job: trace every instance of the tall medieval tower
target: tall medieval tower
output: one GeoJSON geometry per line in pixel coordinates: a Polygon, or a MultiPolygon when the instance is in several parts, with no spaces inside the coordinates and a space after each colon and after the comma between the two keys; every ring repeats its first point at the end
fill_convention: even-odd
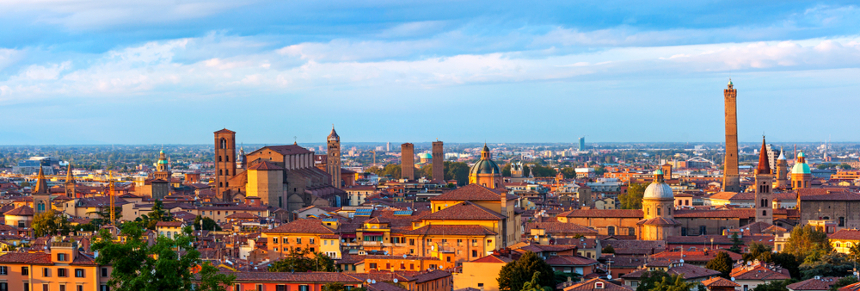
{"type": "Polygon", "coordinates": [[[216,195],[220,196],[223,202],[227,202],[232,201],[232,197],[228,190],[230,186],[229,181],[236,173],[236,165],[234,157],[236,157],[235,148],[235,132],[225,129],[214,132],[215,152],[215,175],[216,173],[215,185],[216,195]]]}
{"type": "Polygon", "coordinates": [[[772,192],[773,178],[772,172],[770,166],[769,159],[764,137],[763,140],[758,165],[755,174],[755,181],[756,185],[755,194],[755,222],[765,222],[769,224],[773,224],[773,209],[771,196],[772,192]]]}
{"type": "Polygon", "coordinates": [[[786,158],[784,156],[783,150],[781,150],[779,156],[776,161],[776,179],[774,188],[783,189],[790,188],[790,182],[788,176],[788,166],[786,158]]]}
{"type": "Polygon", "coordinates": [[[437,181],[444,182],[444,155],[443,142],[438,140],[432,143],[432,178],[437,181]]]}
{"type": "Polygon", "coordinates": [[[73,174],[71,162],[69,162],[68,166],[66,179],[64,183],[65,193],[66,196],[73,199],[78,198],[76,194],[76,181],[73,174]]]}
{"type": "Polygon", "coordinates": [[[327,138],[327,171],[331,176],[331,184],[336,188],[341,188],[341,160],[340,139],[333,126],[332,130],[330,134],[327,138]]]}
{"type": "Polygon", "coordinates": [[[726,149],[724,169],[724,178],[722,187],[724,192],[741,192],[738,164],[738,149],[737,126],[737,107],[736,100],[737,90],[733,88],[733,84],[730,79],[728,84],[728,88],[724,90],[725,118],[726,149]]]}
{"type": "Polygon", "coordinates": [[[405,143],[401,145],[401,178],[403,179],[414,180],[414,168],[415,170],[414,161],[414,145],[410,143],[405,143]]]}

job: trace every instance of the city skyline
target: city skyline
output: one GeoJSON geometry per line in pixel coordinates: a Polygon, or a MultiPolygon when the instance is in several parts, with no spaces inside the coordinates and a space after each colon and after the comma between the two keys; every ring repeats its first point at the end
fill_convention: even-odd
{"type": "Polygon", "coordinates": [[[847,2],[783,3],[716,2],[679,7],[672,3],[618,3],[603,5],[556,3],[526,6],[512,2],[489,7],[476,3],[420,2],[408,4],[367,2],[313,3],[154,2],[143,4],[105,2],[47,3],[0,2],[0,23],[17,29],[0,32],[0,116],[8,117],[0,133],[0,144],[207,144],[213,131],[224,127],[238,132],[237,141],[255,143],[304,141],[323,142],[333,122],[346,143],[397,140],[416,142],[438,139],[448,142],[575,142],[582,135],[589,142],[717,142],[723,141],[722,91],[731,77],[738,91],[738,137],[741,142],[756,142],[765,131],[770,142],[860,142],[860,136],[848,122],[832,122],[849,115],[858,104],[860,52],[860,8],[847,2]]]}

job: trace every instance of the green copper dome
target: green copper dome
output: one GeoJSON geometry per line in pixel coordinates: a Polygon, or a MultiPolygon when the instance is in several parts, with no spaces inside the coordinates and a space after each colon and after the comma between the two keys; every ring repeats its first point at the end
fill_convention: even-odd
{"type": "Polygon", "coordinates": [[[809,166],[805,163],[796,163],[792,169],[791,173],[794,174],[811,174],[811,171],[809,166]]]}

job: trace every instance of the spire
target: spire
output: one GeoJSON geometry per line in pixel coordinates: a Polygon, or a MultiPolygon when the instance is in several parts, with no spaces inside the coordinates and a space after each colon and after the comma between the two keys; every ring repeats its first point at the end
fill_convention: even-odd
{"type": "Polygon", "coordinates": [[[781,148],[779,157],[776,159],[781,160],[786,160],[785,156],[784,155],[784,150],[785,149],[781,148]]]}
{"type": "Polygon", "coordinates": [[[765,137],[763,136],[762,142],[762,146],[760,152],[759,160],[757,168],[756,174],[771,174],[771,169],[769,164],[769,160],[767,154],[767,149],[765,141],[765,137]]]}
{"type": "Polygon", "coordinates": [[[333,141],[339,140],[339,137],[335,130],[333,123],[332,125],[332,130],[329,136],[328,135],[328,140],[333,141]]]}
{"type": "Polygon", "coordinates": [[[76,182],[74,179],[74,177],[72,171],[72,166],[70,161],[68,164],[67,174],[66,177],[65,184],[75,184],[76,182]]]}
{"type": "Polygon", "coordinates": [[[37,182],[33,191],[33,194],[49,194],[49,192],[45,176],[42,168],[40,165],[40,169],[38,175],[37,182]]]}

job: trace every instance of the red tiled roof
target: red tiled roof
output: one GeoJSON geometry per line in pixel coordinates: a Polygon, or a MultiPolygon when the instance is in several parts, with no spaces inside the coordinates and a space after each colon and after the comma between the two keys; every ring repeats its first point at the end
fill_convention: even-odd
{"type": "Polygon", "coordinates": [[[282,282],[287,283],[310,282],[330,282],[353,283],[361,283],[362,281],[346,275],[342,273],[330,272],[298,272],[294,273],[290,272],[236,272],[231,274],[236,276],[235,282],[282,282]]]}
{"type": "Polygon", "coordinates": [[[828,238],[832,240],[860,240],[860,230],[849,229],[845,229],[843,228],[832,234],[828,235],[828,238]]]}
{"type": "Polygon", "coordinates": [[[334,231],[323,225],[321,221],[317,219],[298,219],[291,222],[282,225],[270,230],[263,231],[263,233],[302,233],[325,234],[334,234],[334,231]]]}
{"type": "Polygon", "coordinates": [[[490,255],[472,261],[470,262],[481,263],[503,263],[505,264],[510,262],[514,260],[513,259],[506,257],[502,257],[494,255],[490,255]]]}
{"type": "Polygon", "coordinates": [[[12,263],[33,264],[48,265],[52,264],[51,258],[50,254],[47,254],[43,252],[29,253],[24,253],[12,252],[0,256],[0,263],[12,263]]]}
{"type": "Polygon", "coordinates": [[[537,222],[527,223],[526,228],[526,233],[529,233],[531,229],[544,229],[546,233],[551,234],[573,234],[592,235],[596,235],[599,233],[595,230],[578,224],[572,223],[568,223],[553,221],[548,222],[537,222]]]}
{"type": "Polygon", "coordinates": [[[731,273],[731,276],[736,278],[736,280],[785,280],[790,278],[789,274],[787,269],[781,269],[785,272],[777,272],[770,269],[760,265],[749,267],[745,266],[734,268],[731,273]]]}
{"type": "MultiPolygon", "coordinates": [[[[690,264],[685,264],[669,268],[667,272],[670,275],[681,275],[686,280],[694,279],[699,278],[709,278],[715,276],[719,276],[721,273],[717,271],[708,269],[694,265],[690,264]]],[[[622,276],[624,278],[638,279],[648,271],[647,269],[641,269],[622,276]]],[[[652,264],[650,263],[647,265],[652,266],[652,264]]]]}
{"type": "Polygon", "coordinates": [[[474,235],[478,236],[495,235],[498,234],[478,225],[427,225],[410,231],[406,231],[405,234],[434,235],[474,235]]]}
{"type": "Polygon", "coordinates": [[[839,278],[835,277],[822,277],[824,278],[816,279],[814,278],[791,284],[787,285],[786,288],[797,291],[804,290],[828,290],[837,282],[839,278]]]}
{"type": "Polygon", "coordinates": [[[674,217],[677,218],[730,218],[747,219],[755,217],[755,209],[734,209],[732,210],[679,210],[675,211],[674,217]]]}
{"type": "Polygon", "coordinates": [[[580,256],[551,256],[545,260],[549,265],[553,266],[557,265],[562,266],[586,266],[595,265],[599,263],[595,260],[580,256]]]}
{"type": "Polygon", "coordinates": [[[301,154],[312,153],[312,152],[303,147],[296,145],[280,145],[278,146],[266,146],[247,154],[249,156],[255,154],[253,153],[261,152],[265,150],[270,150],[279,153],[283,155],[290,155],[301,154]]]}
{"type": "Polygon", "coordinates": [[[860,290],[860,282],[856,283],[855,283],[839,288],[838,291],[856,291],[860,290]]]}
{"type": "Polygon", "coordinates": [[[860,194],[852,192],[845,188],[804,188],[802,189],[798,189],[798,193],[801,201],[855,201],[860,200],[860,194]]]}
{"type": "Polygon", "coordinates": [[[225,128],[224,129],[214,132],[215,133],[236,133],[232,131],[225,128]]]}
{"type": "Polygon", "coordinates": [[[416,283],[421,283],[425,282],[439,279],[452,276],[452,274],[446,271],[438,270],[433,270],[435,271],[426,272],[415,275],[410,277],[416,281],[416,283]]]}
{"type": "Polygon", "coordinates": [[[25,216],[33,216],[35,213],[33,209],[27,205],[23,205],[12,210],[6,212],[4,215],[25,216]]]}
{"type": "MultiPolygon", "coordinates": [[[[476,184],[470,184],[429,199],[435,201],[500,201],[502,194],[507,193],[503,190],[492,189],[476,184]]],[[[514,200],[518,198],[516,195],[505,194],[509,200],[514,200]]]]}
{"type": "Polygon", "coordinates": [[[707,287],[740,287],[740,285],[734,282],[724,278],[720,277],[714,277],[709,279],[702,281],[702,284],[707,287]]]}
{"type": "Polygon", "coordinates": [[[735,261],[742,259],[742,255],[730,251],[722,250],[718,251],[711,250],[707,251],[666,251],[654,254],[650,257],[655,258],[664,258],[669,259],[678,260],[683,258],[685,261],[696,262],[706,262],[711,260],[717,256],[720,252],[724,252],[728,254],[734,262],[735,261]]]}
{"type": "Polygon", "coordinates": [[[645,215],[642,210],[632,209],[615,209],[611,210],[595,209],[579,209],[560,213],[558,216],[566,217],[571,218],[575,217],[604,218],[641,218],[645,215]]]}
{"type": "Polygon", "coordinates": [[[574,284],[570,286],[563,289],[565,291],[632,291],[633,289],[629,287],[625,286],[617,285],[608,281],[598,278],[594,278],[583,282],[574,284]],[[602,283],[602,288],[597,288],[598,283],[602,283]]]}
{"type": "Polygon", "coordinates": [[[500,220],[505,218],[505,216],[480,206],[468,201],[464,201],[427,215],[421,218],[427,220],[500,220]]]}
{"type": "Polygon", "coordinates": [[[249,169],[247,170],[260,170],[264,171],[271,170],[283,170],[284,168],[279,166],[276,164],[272,162],[266,161],[263,161],[255,163],[247,168],[249,169]]]}
{"type": "Polygon", "coordinates": [[[161,221],[156,224],[156,227],[181,227],[183,224],[183,222],[181,221],[161,221]]]}

